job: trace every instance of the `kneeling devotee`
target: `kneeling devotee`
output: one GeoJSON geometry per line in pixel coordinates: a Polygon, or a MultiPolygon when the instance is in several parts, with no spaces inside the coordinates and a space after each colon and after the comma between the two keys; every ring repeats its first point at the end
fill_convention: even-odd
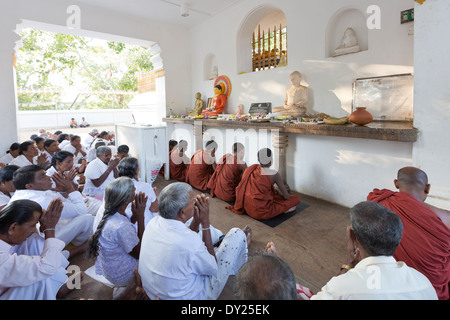
{"type": "Polygon", "coordinates": [[[175,145],[170,153],[169,158],[170,178],[182,182],[186,182],[186,173],[190,164],[190,160],[185,154],[187,147],[187,141],[181,140],[179,144],[175,145]]]}
{"type": "Polygon", "coordinates": [[[421,273],[403,262],[394,260],[393,255],[402,238],[403,225],[399,217],[392,211],[377,203],[366,201],[354,206],[350,211],[350,219],[351,225],[347,229],[347,263],[342,266],[339,274],[331,279],[317,294],[312,296],[310,300],[437,300],[437,295],[430,281],[421,273]]]}
{"type": "Polygon", "coordinates": [[[217,148],[217,144],[214,140],[209,140],[205,146],[205,150],[199,150],[192,156],[190,164],[188,169],[186,173],[186,182],[196,189],[204,191],[207,190],[207,185],[211,176],[214,172],[216,168],[215,156],[215,152],[217,148]]]}
{"type": "Polygon", "coordinates": [[[367,199],[378,203],[395,212],[400,218],[404,224],[403,236],[399,246],[394,253],[394,258],[399,261],[403,261],[409,266],[424,274],[432,283],[440,300],[450,300],[450,212],[435,207],[424,202],[428,195],[431,187],[425,172],[415,167],[404,167],[398,171],[397,178],[393,183],[400,192],[396,192],[386,189],[375,189],[368,195],[367,199]]]}
{"type": "Polygon", "coordinates": [[[245,153],[245,149],[242,143],[233,143],[233,153],[225,154],[219,161],[215,171],[209,181],[207,186],[210,190],[211,197],[217,196],[216,197],[227,202],[234,202],[236,198],[236,189],[242,177],[243,173],[247,167],[245,161],[243,161],[245,153]]]}
{"type": "Polygon", "coordinates": [[[141,249],[138,269],[144,289],[150,299],[159,298],[163,300],[175,299],[180,300],[216,300],[221,293],[230,275],[236,274],[241,266],[247,261],[247,243],[252,231],[248,226],[243,230],[236,228],[231,229],[225,236],[216,253],[211,239],[209,215],[209,199],[204,194],[195,196],[192,187],[185,183],[177,182],[169,185],[162,190],[158,198],[159,210],[160,215],[152,219],[145,230],[141,245],[141,249]],[[193,217],[190,228],[184,223],[193,217]],[[197,233],[199,227],[202,231],[202,239],[197,233]]]}
{"type": "MultiPolygon", "coordinates": [[[[131,157],[127,157],[120,161],[118,168],[119,177],[126,177],[131,178],[135,188],[135,194],[142,193],[148,198],[146,205],[144,216],[145,226],[153,218],[158,215],[158,206],[156,194],[156,186],[155,188],[149,183],[143,181],[139,181],[139,163],[137,158],[131,157]]],[[[102,220],[105,209],[105,199],[99,208],[95,218],[93,228],[95,233],[101,220],[102,220]]],[[[137,222],[133,218],[132,206],[131,202],[126,209],[125,214],[135,226],[137,230],[137,222]]]]}
{"type": "Polygon", "coordinates": [[[63,206],[61,199],[52,200],[44,212],[39,204],[32,200],[16,200],[0,211],[0,300],[54,300],[63,293],[68,293],[66,283],[68,278],[65,269],[69,264],[66,251],[63,250],[65,243],[55,238],[55,227],[60,217],[63,206]],[[35,229],[38,222],[43,236],[35,229]]]}
{"type": "MultiPolygon", "coordinates": [[[[11,202],[18,200],[25,199],[33,200],[41,205],[45,209],[53,199],[60,198],[63,202],[64,207],[59,221],[56,227],[56,238],[63,240],[67,246],[70,243],[75,246],[80,246],[79,250],[83,249],[92,233],[92,228],[94,216],[87,214],[87,206],[80,192],[75,190],[72,181],[65,177],[63,173],[57,172],[50,177],[46,173],[42,168],[36,165],[30,165],[19,169],[14,173],[13,183],[16,189],[15,193],[11,199],[11,202]],[[52,179],[67,196],[67,198],[62,196],[61,193],[51,190],[52,186],[52,179]]],[[[79,252],[75,248],[72,252],[79,252]]]]}
{"type": "Polygon", "coordinates": [[[29,165],[36,164],[46,168],[49,164],[46,159],[46,155],[44,154],[39,155],[39,150],[36,145],[36,144],[33,140],[29,140],[24,142],[19,145],[19,156],[13,159],[9,164],[14,165],[21,167],[29,165]]]}
{"type": "Polygon", "coordinates": [[[255,164],[247,168],[244,173],[240,183],[236,189],[236,200],[235,205],[226,207],[235,213],[240,214],[246,213],[253,218],[259,220],[264,220],[272,218],[282,213],[294,211],[300,202],[300,198],[296,195],[289,195],[280,175],[277,171],[270,169],[272,162],[272,154],[271,150],[267,148],[263,148],[258,153],[258,160],[261,164],[255,164]],[[278,186],[282,194],[280,195],[275,188],[274,183],[278,186]]]}
{"type": "Polygon", "coordinates": [[[11,198],[16,190],[13,184],[13,176],[14,174],[20,167],[13,165],[9,165],[7,166],[6,166],[0,170],[0,210],[2,209],[10,202],[11,198]]]}
{"type": "Polygon", "coordinates": [[[111,149],[105,146],[102,146],[97,148],[96,152],[97,158],[88,164],[84,173],[86,180],[83,192],[85,195],[93,197],[99,200],[103,200],[104,192],[106,187],[108,183],[112,181],[118,177],[117,166],[120,160],[117,158],[112,159],[112,153],[111,149]]]}

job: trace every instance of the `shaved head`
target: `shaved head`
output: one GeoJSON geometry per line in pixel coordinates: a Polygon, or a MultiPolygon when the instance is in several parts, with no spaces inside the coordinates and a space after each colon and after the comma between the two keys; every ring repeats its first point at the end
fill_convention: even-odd
{"type": "Polygon", "coordinates": [[[404,187],[408,186],[414,188],[423,188],[427,186],[428,184],[428,178],[425,172],[417,168],[413,167],[404,167],[398,171],[397,178],[400,187],[404,187]]]}

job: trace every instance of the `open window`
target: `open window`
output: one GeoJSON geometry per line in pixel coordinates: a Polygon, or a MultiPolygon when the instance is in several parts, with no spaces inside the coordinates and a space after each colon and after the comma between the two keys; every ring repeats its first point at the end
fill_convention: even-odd
{"type": "Polygon", "coordinates": [[[287,28],[286,17],[283,11],[273,6],[260,6],[248,14],[242,24],[238,33],[237,46],[237,53],[238,73],[256,72],[275,68],[287,65],[287,28]]]}

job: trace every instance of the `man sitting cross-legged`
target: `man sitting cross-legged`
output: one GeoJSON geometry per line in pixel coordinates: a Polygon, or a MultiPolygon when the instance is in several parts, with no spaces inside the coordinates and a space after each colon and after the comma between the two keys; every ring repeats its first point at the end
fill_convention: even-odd
{"type": "Polygon", "coordinates": [[[219,161],[215,171],[209,181],[207,186],[210,190],[211,197],[217,196],[216,197],[227,202],[234,202],[236,198],[236,188],[241,180],[243,173],[247,167],[247,166],[244,160],[245,148],[243,144],[237,142],[233,144],[233,153],[225,154],[219,161]]]}
{"type": "Polygon", "coordinates": [[[190,164],[188,169],[186,173],[186,182],[196,189],[204,191],[208,189],[207,185],[210,178],[216,169],[215,152],[217,148],[217,144],[214,140],[209,140],[205,146],[205,150],[199,150],[192,156],[190,164]]]}
{"type": "Polygon", "coordinates": [[[63,240],[67,246],[70,243],[79,248],[73,249],[73,254],[77,253],[86,247],[89,236],[93,233],[92,228],[94,216],[87,214],[87,206],[80,192],[75,190],[72,181],[59,172],[54,173],[50,178],[42,168],[36,165],[29,165],[17,170],[14,175],[13,181],[16,191],[10,202],[17,200],[24,199],[32,200],[40,204],[42,208],[47,208],[51,201],[56,198],[62,199],[64,207],[62,211],[60,220],[56,226],[56,238],[63,240]],[[52,180],[59,186],[58,190],[62,190],[67,197],[63,196],[60,192],[52,191],[52,180]]]}
{"type": "Polygon", "coordinates": [[[152,219],[145,230],[141,245],[138,270],[145,290],[150,299],[159,298],[163,300],[175,299],[180,300],[216,300],[222,291],[230,275],[236,274],[243,263],[247,261],[247,248],[248,238],[251,234],[249,227],[242,230],[235,227],[228,232],[215,253],[211,235],[209,215],[209,199],[204,194],[195,196],[192,187],[185,183],[177,182],[169,185],[162,190],[158,199],[159,215],[152,219]],[[189,228],[185,223],[193,218],[189,228]],[[202,232],[201,237],[197,232],[202,232]]]}
{"type": "Polygon", "coordinates": [[[236,189],[236,200],[235,205],[226,207],[235,213],[240,214],[246,213],[253,218],[259,220],[264,220],[272,218],[282,213],[294,211],[296,207],[300,202],[300,198],[296,195],[289,195],[279,173],[270,168],[272,161],[272,153],[270,149],[265,148],[258,151],[258,160],[261,164],[255,164],[247,168],[244,173],[240,183],[236,189]],[[282,193],[281,196],[273,185],[276,184],[282,193]]]}

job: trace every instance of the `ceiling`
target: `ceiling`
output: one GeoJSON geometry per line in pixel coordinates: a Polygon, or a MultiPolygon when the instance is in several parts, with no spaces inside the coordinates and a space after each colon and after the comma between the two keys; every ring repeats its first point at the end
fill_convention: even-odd
{"type": "Polygon", "coordinates": [[[169,23],[181,25],[189,27],[199,24],[206,19],[208,19],[219,13],[229,9],[246,0],[75,0],[80,7],[82,12],[84,4],[123,13],[129,15],[152,20],[163,21],[169,23]],[[185,5],[189,11],[189,16],[185,17],[181,17],[182,5],[185,5]]]}

